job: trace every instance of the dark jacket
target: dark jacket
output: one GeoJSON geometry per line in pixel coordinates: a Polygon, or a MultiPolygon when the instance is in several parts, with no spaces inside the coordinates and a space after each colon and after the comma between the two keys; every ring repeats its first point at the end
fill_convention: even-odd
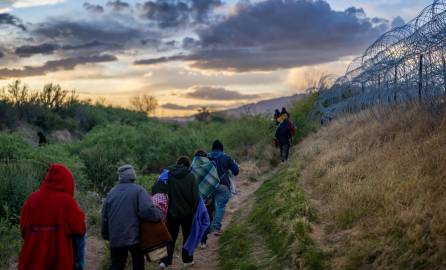
{"type": "Polygon", "coordinates": [[[237,176],[239,172],[239,167],[235,161],[230,157],[223,152],[221,151],[211,151],[213,152],[209,153],[209,158],[214,162],[215,162],[220,180],[220,184],[225,185],[229,187],[231,186],[230,181],[229,175],[229,171],[231,171],[233,175],[237,176]]]}
{"type": "Polygon", "coordinates": [[[292,137],[292,133],[289,127],[289,121],[290,120],[286,119],[277,127],[276,131],[275,136],[279,142],[280,145],[289,144],[292,137]]]}
{"type": "Polygon", "coordinates": [[[168,215],[173,218],[181,220],[186,219],[192,219],[196,211],[200,197],[199,195],[198,184],[190,170],[190,169],[184,166],[176,165],[168,168],[169,172],[168,189],[169,202],[169,206],[168,215]]]}
{"type": "Polygon", "coordinates": [[[110,247],[114,248],[121,247],[128,247],[139,243],[140,235],[140,219],[153,222],[160,222],[162,218],[162,214],[153,204],[151,198],[143,187],[134,183],[129,179],[122,179],[108,194],[102,210],[102,234],[105,239],[110,241],[110,247]]]}

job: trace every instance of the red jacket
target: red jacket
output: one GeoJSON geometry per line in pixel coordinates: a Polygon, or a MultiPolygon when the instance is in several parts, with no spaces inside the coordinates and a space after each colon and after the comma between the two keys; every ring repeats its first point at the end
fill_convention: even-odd
{"type": "Polygon", "coordinates": [[[46,270],[50,269],[55,270],[68,270],[73,269],[74,261],[73,250],[72,235],[84,235],[86,231],[85,216],[74,199],[74,178],[70,171],[65,167],[59,164],[53,164],[50,168],[39,190],[33,193],[29,196],[21,210],[20,219],[20,229],[24,241],[20,255],[18,269],[21,270],[46,270]]]}

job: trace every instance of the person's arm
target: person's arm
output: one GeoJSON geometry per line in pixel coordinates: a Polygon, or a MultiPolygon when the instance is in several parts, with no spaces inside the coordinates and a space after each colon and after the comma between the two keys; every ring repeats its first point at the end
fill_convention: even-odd
{"type": "Polygon", "coordinates": [[[102,220],[101,229],[101,233],[104,240],[109,240],[109,234],[108,209],[108,200],[106,199],[101,212],[102,220]]]}
{"type": "Polygon", "coordinates": [[[68,233],[71,235],[78,235],[82,236],[86,234],[86,228],[85,215],[82,211],[77,203],[73,198],[72,200],[69,207],[70,207],[68,214],[68,233]]]}
{"type": "Polygon", "coordinates": [[[138,216],[142,219],[148,221],[157,223],[162,221],[162,214],[160,210],[156,207],[154,206],[151,198],[148,194],[145,189],[141,188],[141,189],[138,193],[138,216]]]}
{"type": "Polygon", "coordinates": [[[228,157],[229,163],[229,168],[235,177],[236,176],[239,174],[239,169],[240,169],[238,164],[230,157],[228,157]]]}

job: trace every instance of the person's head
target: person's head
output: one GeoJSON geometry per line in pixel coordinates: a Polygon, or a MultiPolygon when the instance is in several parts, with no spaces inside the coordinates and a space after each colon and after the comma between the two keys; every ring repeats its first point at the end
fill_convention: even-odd
{"type": "Polygon", "coordinates": [[[282,107],[282,111],[280,112],[284,113],[287,113],[287,111],[285,107],[282,107]]]}
{"type": "Polygon", "coordinates": [[[185,156],[182,156],[178,158],[176,164],[180,166],[189,167],[191,166],[191,161],[189,157],[185,156]]]}
{"type": "Polygon", "coordinates": [[[74,178],[70,170],[65,166],[61,164],[56,163],[51,165],[48,169],[45,179],[42,183],[41,188],[44,189],[56,191],[65,193],[73,197],[75,187],[74,178]]]}
{"type": "Polygon", "coordinates": [[[132,165],[127,164],[118,168],[118,172],[119,182],[134,182],[136,178],[136,173],[132,165]]]}
{"type": "Polygon", "coordinates": [[[222,141],[216,140],[215,140],[212,145],[212,151],[223,151],[224,149],[224,147],[222,143],[220,142],[222,141]]]}
{"type": "Polygon", "coordinates": [[[199,149],[198,151],[197,149],[194,155],[194,157],[207,157],[208,155],[206,152],[206,151],[199,149]]]}

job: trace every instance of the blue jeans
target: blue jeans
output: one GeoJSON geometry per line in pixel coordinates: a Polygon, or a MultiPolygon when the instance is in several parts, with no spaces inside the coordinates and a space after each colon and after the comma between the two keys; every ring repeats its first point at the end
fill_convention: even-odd
{"type": "Polygon", "coordinates": [[[222,221],[224,217],[226,204],[227,204],[231,196],[230,188],[225,185],[221,185],[215,190],[214,195],[215,211],[215,215],[213,221],[212,220],[211,230],[221,230],[222,226],[222,221]]]}

